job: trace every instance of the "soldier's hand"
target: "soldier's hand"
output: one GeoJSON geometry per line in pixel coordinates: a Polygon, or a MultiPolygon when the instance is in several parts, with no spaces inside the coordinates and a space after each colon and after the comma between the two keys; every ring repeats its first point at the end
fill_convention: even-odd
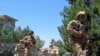
{"type": "Polygon", "coordinates": [[[78,37],[81,37],[79,38],[83,37],[83,32],[81,31],[78,32],[78,37]]]}

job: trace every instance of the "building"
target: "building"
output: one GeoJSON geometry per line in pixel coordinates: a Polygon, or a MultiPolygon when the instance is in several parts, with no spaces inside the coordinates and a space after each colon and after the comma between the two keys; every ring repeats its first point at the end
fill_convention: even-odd
{"type": "MultiPolygon", "coordinates": [[[[2,30],[2,29],[6,24],[6,26],[9,31],[15,28],[15,23],[17,20],[16,19],[11,17],[7,15],[0,15],[0,30],[2,30]]],[[[11,43],[5,42],[7,43],[4,43],[0,42],[0,56],[2,52],[3,54],[3,49],[4,51],[7,50],[9,49],[5,47],[11,47],[11,43]]],[[[12,43],[12,45],[13,45],[13,44],[12,43]]]]}
{"type": "Polygon", "coordinates": [[[11,17],[7,15],[0,15],[0,31],[2,29],[5,24],[10,31],[12,29],[15,28],[15,23],[17,20],[16,19],[11,17]]]}
{"type": "Polygon", "coordinates": [[[59,53],[59,48],[57,46],[53,45],[54,46],[49,46],[49,48],[41,48],[42,55],[47,56],[57,56],[59,53]]]}

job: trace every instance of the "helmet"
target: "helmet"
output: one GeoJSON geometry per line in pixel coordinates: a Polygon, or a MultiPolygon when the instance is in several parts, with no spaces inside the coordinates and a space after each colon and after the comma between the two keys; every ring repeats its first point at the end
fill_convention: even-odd
{"type": "Polygon", "coordinates": [[[86,15],[86,12],[84,11],[79,11],[76,16],[77,19],[79,15],[86,15]]]}
{"type": "Polygon", "coordinates": [[[29,34],[33,34],[34,32],[35,31],[30,31],[29,34]]]}

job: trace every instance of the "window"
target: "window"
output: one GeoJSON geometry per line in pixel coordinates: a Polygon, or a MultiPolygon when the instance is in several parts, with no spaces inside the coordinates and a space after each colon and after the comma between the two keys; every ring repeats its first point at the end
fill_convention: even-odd
{"type": "Polygon", "coordinates": [[[10,31],[14,29],[10,26],[7,26],[8,31],[10,31]]]}

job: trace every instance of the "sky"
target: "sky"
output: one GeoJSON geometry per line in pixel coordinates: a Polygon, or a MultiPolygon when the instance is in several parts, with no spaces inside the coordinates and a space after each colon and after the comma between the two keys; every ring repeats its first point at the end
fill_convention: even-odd
{"type": "Polygon", "coordinates": [[[26,28],[24,27],[29,26],[31,30],[32,30],[36,33],[34,34],[39,36],[41,40],[45,41],[45,43],[44,47],[48,47],[50,45],[51,39],[53,39],[57,40],[61,39],[60,34],[57,28],[58,27],[62,25],[62,18],[63,18],[60,14],[61,10],[62,12],[64,8],[64,6],[69,6],[68,2],[67,2],[64,0],[0,0],[0,15],[5,15],[5,14],[14,18],[18,20],[16,23],[16,27],[22,26],[20,27],[22,28],[26,28]]]}

